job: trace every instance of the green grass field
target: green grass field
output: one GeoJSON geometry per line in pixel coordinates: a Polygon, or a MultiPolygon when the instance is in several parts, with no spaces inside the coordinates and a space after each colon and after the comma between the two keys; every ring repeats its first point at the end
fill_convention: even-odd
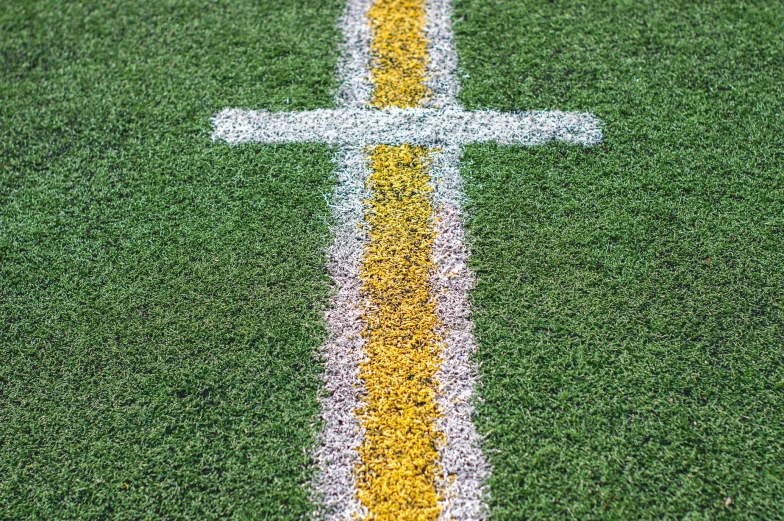
{"type": "Polygon", "coordinates": [[[310,511],[305,487],[316,416],[320,367],[314,354],[325,335],[321,313],[328,290],[322,251],[328,240],[328,209],[323,195],[331,193],[333,165],[326,147],[229,147],[209,141],[210,119],[221,107],[238,105],[301,109],[330,104],[339,2],[185,2],[81,3],[11,1],[0,4],[1,107],[0,270],[0,343],[0,519],[247,519],[298,518],[310,511]]]}
{"type": "MultiPolygon", "coordinates": [[[[309,452],[316,432],[321,366],[315,353],[325,334],[322,314],[330,288],[324,267],[334,166],[329,148],[317,146],[229,146],[209,141],[210,118],[226,105],[289,111],[331,106],[341,1],[288,0],[80,2],[6,0],[0,11],[0,519],[300,519],[308,515],[309,452]]],[[[591,111],[604,121],[605,144],[595,148],[470,146],[465,154],[472,264],[480,279],[474,295],[482,377],[478,421],[494,471],[490,484],[493,519],[745,519],[784,520],[784,45],[784,4],[778,2],[458,1],[455,16],[466,107],[506,110],[549,109],[591,111]]]]}
{"type": "Polygon", "coordinates": [[[784,5],[765,2],[605,2],[599,3],[460,0],[457,17],[466,21],[456,26],[466,75],[463,101],[471,108],[584,110],[597,114],[604,122],[606,143],[595,150],[560,146],[531,149],[472,146],[463,158],[472,212],[473,265],[480,279],[475,298],[484,398],[477,421],[488,436],[487,453],[495,469],[491,484],[495,519],[784,519],[784,90],[784,5]]]}

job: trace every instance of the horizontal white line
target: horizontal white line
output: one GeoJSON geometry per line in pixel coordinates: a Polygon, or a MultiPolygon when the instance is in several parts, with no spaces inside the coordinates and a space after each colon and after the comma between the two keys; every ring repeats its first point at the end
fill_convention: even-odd
{"type": "Polygon", "coordinates": [[[543,111],[501,113],[496,111],[467,111],[457,108],[441,109],[347,109],[319,109],[301,112],[274,112],[237,109],[225,109],[213,118],[214,130],[212,137],[232,144],[255,143],[283,143],[316,142],[332,145],[400,144],[445,145],[460,145],[476,142],[495,142],[506,145],[534,145],[554,141],[593,146],[602,140],[600,121],[589,113],[543,111]]]}

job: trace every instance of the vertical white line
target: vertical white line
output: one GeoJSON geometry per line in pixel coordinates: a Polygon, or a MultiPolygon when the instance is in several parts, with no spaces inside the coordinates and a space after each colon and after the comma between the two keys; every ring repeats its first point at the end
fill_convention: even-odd
{"type": "MultiPolygon", "coordinates": [[[[338,179],[331,202],[333,221],[333,241],[327,252],[328,268],[335,290],[326,318],[328,326],[328,339],[323,347],[325,394],[320,398],[323,429],[316,443],[314,458],[317,467],[313,485],[317,509],[314,513],[315,518],[327,521],[355,521],[366,518],[366,510],[356,496],[355,469],[359,463],[358,449],[363,441],[363,433],[356,414],[364,388],[359,377],[359,365],[366,358],[363,352],[360,265],[368,234],[360,227],[364,217],[364,201],[367,197],[365,185],[369,172],[362,146],[342,147],[336,158],[338,179]]],[[[371,30],[366,15],[374,0],[348,0],[337,25],[343,37],[337,71],[341,83],[335,95],[336,106],[347,108],[363,108],[369,104],[372,91],[369,68],[371,30]]]]}
{"type": "Polygon", "coordinates": [[[427,105],[432,108],[459,108],[457,97],[460,87],[457,77],[458,60],[454,34],[452,27],[452,9],[451,0],[426,0],[426,36],[428,43],[428,53],[429,59],[428,70],[429,78],[427,84],[432,93],[432,97],[427,105]]]}
{"type": "Polygon", "coordinates": [[[475,283],[474,274],[467,265],[468,253],[462,216],[463,181],[459,171],[460,146],[450,146],[435,155],[432,169],[434,189],[435,223],[436,236],[433,247],[434,272],[431,277],[437,304],[437,315],[442,325],[439,334],[443,337],[442,364],[436,376],[439,386],[437,399],[442,415],[436,424],[445,437],[445,443],[439,450],[441,474],[438,486],[443,497],[441,520],[469,521],[486,519],[488,511],[485,501],[488,495],[485,484],[491,470],[480,447],[481,439],[472,420],[477,379],[477,366],[473,359],[477,347],[474,337],[468,293],[475,283]]]}
{"type": "MultiPolygon", "coordinates": [[[[469,521],[486,519],[488,514],[486,499],[490,496],[484,484],[492,471],[480,447],[481,439],[472,420],[478,369],[473,359],[477,347],[474,336],[468,294],[474,284],[475,278],[467,263],[469,253],[466,247],[462,206],[464,190],[459,164],[462,151],[459,146],[445,146],[434,157],[432,169],[434,196],[436,238],[433,247],[434,271],[432,278],[437,304],[437,313],[442,325],[439,332],[443,338],[442,364],[437,375],[439,386],[437,398],[442,414],[437,427],[445,434],[445,442],[439,451],[441,472],[439,488],[443,498],[440,521],[469,521]]],[[[452,0],[427,0],[427,34],[429,58],[429,87],[433,95],[429,104],[433,108],[461,108],[457,98],[461,86],[457,76],[458,59],[452,23],[452,0]]]]}
{"type": "Polygon", "coordinates": [[[337,72],[341,82],[335,97],[336,104],[340,107],[351,108],[362,108],[368,106],[370,101],[373,87],[371,82],[369,65],[370,53],[371,30],[367,17],[367,13],[374,0],[347,0],[347,4],[337,26],[342,33],[341,56],[338,62],[337,72]]]}
{"type": "Polygon", "coordinates": [[[327,267],[335,288],[330,308],[326,315],[328,326],[328,339],[321,349],[325,364],[325,394],[320,397],[323,430],[318,439],[314,456],[317,469],[313,484],[317,495],[315,517],[330,521],[363,519],[365,510],[356,496],[354,468],[359,464],[358,449],[362,442],[363,434],[355,411],[359,406],[363,387],[359,375],[359,365],[364,360],[361,313],[362,298],[359,271],[367,234],[361,227],[364,216],[364,200],[368,198],[365,185],[369,170],[361,147],[345,147],[338,154],[337,183],[331,205],[334,224],[332,231],[333,241],[327,251],[328,263],[327,267]]]}

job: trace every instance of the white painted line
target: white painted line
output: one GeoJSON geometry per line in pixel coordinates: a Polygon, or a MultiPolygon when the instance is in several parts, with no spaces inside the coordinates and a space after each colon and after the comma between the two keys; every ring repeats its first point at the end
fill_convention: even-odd
{"type": "MultiPolygon", "coordinates": [[[[361,405],[360,398],[364,391],[363,383],[359,378],[359,365],[364,359],[362,329],[362,300],[359,270],[368,234],[360,226],[364,218],[364,200],[368,199],[365,185],[369,170],[361,147],[343,147],[336,157],[338,180],[330,201],[333,219],[332,242],[327,251],[329,275],[336,291],[326,316],[329,337],[320,350],[326,367],[323,376],[325,394],[320,397],[323,428],[316,442],[313,454],[315,470],[311,487],[315,508],[312,518],[327,521],[357,521],[366,517],[367,511],[356,496],[355,470],[360,462],[358,451],[364,435],[355,412],[361,405]]],[[[368,106],[372,92],[369,68],[370,29],[366,13],[374,0],[348,0],[338,25],[343,37],[337,71],[342,82],[334,96],[337,107],[353,109],[368,106]]]]}
{"type": "Polygon", "coordinates": [[[485,501],[489,495],[484,484],[492,471],[480,447],[481,439],[472,420],[477,378],[477,367],[473,359],[477,347],[474,337],[468,293],[473,287],[475,278],[467,264],[468,254],[461,211],[463,200],[463,180],[459,170],[460,146],[448,146],[434,156],[431,168],[434,188],[433,200],[436,211],[434,222],[436,234],[432,254],[436,269],[431,275],[434,295],[437,301],[437,314],[441,324],[438,332],[443,341],[442,362],[436,377],[439,386],[437,398],[442,414],[437,423],[439,430],[444,433],[445,443],[439,450],[441,474],[438,486],[443,498],[440,519],[444,521],[465,521],[486,519],[488,511],[485,501]]]}
{"type": "Polygon", "coordinates": [[[598,120],[592,114],[553,111],[506,113],[491,111],[467,111],[455,108],[442,109],[405,109],[391,108],[380,110],[352,109],[320,109],[302,112],[275,112],[234,109],[225,109],[213,118],[214,129],[213,138],[223,140],[231,144],[256,143],[288,143],[317,142],[331,145],[408,144],[435,146],[444,145],[462,145],[477,142],[496,142],[503,145],[538,145],[553,141],[585,145],[601,143],[602,135],[598,120]]]}
{"type": "Polygon", "coordinates": [[[370,102],[373,86],[370,79],[369,64],[369,53],[371,37],[371,29],[368,23],[367,13],[374,0],[348,0],[342,15],[338,23],[338,27],[343,37],[341,48],[341,56],[338,62],[338,76],[342,81],[335,95],[336,106],[348,108],[359,108],[366,107],[370,102]]]}
{"type": "Polygon", "coordinates": [[[457,79],[458,60],[453,29],[451,21],[452,15],[451,0],[427,0],[426,36],[428,43],[428,55],[430,59],[428,63],[428,77],[427,85],[433,96],[426,107],[439,109],[450,108],[460,108],[457,98],[461,85],[457,79]]]}
{"type": "Polygon", "coordinates": [[[318,509],[314,516],[328,521],[363,519],[365,510],[356,497],[354,470],[359,462],[358,447],[362,444],[363,434],[354,411],[360,407],[360,397],[363,393],[363,385],[359,377],[359,364],[364,360],[361,313],[362,298],[359,271],[367,233],[360,226],[364,218],[364,200],[368,198],[365,183],[369,172],[361,148],[343,148],[338,155],[338,182],[330,202],[334,223],[332,231],[333,241],[327,251],[328,262],[327,267],[335,288],[330,308],[327,312],[328,338],[321,351],[325,364],[324,382],[326,394],[320,397],[323,426],[313,455],[318,471],[314,477],[313,488],[317,495],[313,500],[318,509]]]}

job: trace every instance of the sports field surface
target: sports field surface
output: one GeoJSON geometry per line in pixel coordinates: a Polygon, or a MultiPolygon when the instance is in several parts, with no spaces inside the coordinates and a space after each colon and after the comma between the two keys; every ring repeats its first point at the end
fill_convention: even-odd
{"type": "MultiPolygon", "coordinates": [[[[360,106],[341,102],[341,0],[4,1],[0,3],[0,519],[336,519],[344,482],[325,480],[345,470],[356,497],[342,506],[373,518],[533,520],[784,520],[784,5],[780,2],[455,0],[452,5],[460,94],[430,93],[469,111],[563,111],[597,118],[602,138],[524,146],[461,142],[458,149],[381,142],[365,152],[331,142],[229,144],[215,137],[215,116],[232,107],[279,112],[360,106]],[[365,362],[351,367],[367,387],[346,417],[364,429],[347,467],[331,467],[330,428],[345,417],[330,415],[335,360],[328,357],[343,288],[334,276],[338,196],[360,154],[367,153],[367,184],[352,196],[368,208],[361,263],[355,275],[369,304],[364,323],[393,324],[400,316],[416,326],[363,329],[365,362]],[[464,348],[469,418],[453,420],[434,381],[444,377],[440,359],[452,350],[442,303],[426,292],[428,285],[458,298],[467,286],[474,332],[464,348]],[[464,232],[473,277],[456,291],[432,264],[448,236],[445,223],[455,225],[460,255],[464,232]],[[459,169],[462,196],[457,204],[438,184],[439,160],[459,169]],[[473,466],[453,479],[465,502],[451,503],[449,474],[454,454],[470,456],[473,466]],[[400,422],[386,413],[388,396],[421,396],[400,422]],[[395,351],[412,338],[420,348],[403,369],[394,365],[410,351],[395,351]],[[411,265],[411,289],[393,282],[404,263],[411,265]],[[404,425],[407,439],[381,435],[404,425]],[[418,501],[394,501],[400,489],[418,501]],[[398,473],[378,469],[392,461],[398,473]]],[[[416,107],[429,97],[423,64],[428,46],[414,21],[400,34],[413,61],[404,64],[380,38],[368,43],[378,68],[368,103],[375,107],[416,107]]],[[[420,0],[379,0],[368,14],[378,35],[396,15],[415,21],[426,15],[420,0]]]]}

